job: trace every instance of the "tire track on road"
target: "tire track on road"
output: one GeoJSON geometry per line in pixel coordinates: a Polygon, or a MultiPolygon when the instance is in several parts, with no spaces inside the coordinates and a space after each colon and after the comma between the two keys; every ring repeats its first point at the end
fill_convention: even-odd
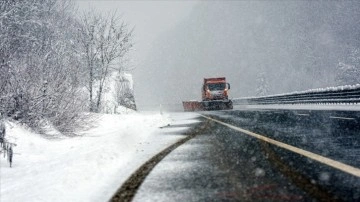
{"type": "Polygon", "coordinates": [[[186,137],[173,144],[162,151],[153,157],[145,163],[132,174],[122,185],[109,201],[112,202],[131,202],[134,197],[138,189],[141,185],[145,179],[156,165],[170,153],[177,148],[188,141],[196,136],[202,131],[209,127],[212,122],[208,120],[204,119],[205,121],[199,124],[193,129],[189,132],[185,133],[186,137]]]}

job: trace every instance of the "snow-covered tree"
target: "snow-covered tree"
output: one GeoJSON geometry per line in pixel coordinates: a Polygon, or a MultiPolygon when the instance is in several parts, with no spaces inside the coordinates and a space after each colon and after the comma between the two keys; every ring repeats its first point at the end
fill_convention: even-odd
{"type": "Polygon", "coordinates": [[[75,6],[71,0],[39,0],[23,1],[5,0],[0,2],[0,71],[1,75],[0,88],[0,111],[7,115],[6,116],[18,119],[32,126],[37,127],[43,119],[49,121],[58,129],[64,131],[69,131],[76,121],[75,118],[81,109],[83,104],[79,90],[80,88],[81,72],[79,67],[81,66],[76,36],[77,32],[77,22],[74,17],[75,11],[75,6]]]}
{"type": "Polygon", "coordinates": [[[129,30],[127,25],[117,16],[116,12],[106,16],[99,15],[94,12],[85,14],[82,18],[81,34],[80,38],[82,43],[82,50],[84,54],[84,59],[86,66],[86,71],[88,74],[88,84],[87,88],[89,92],[90,111],[99,112],[102,103],[102,99],[106,82],[110,77],[114,71],[120,71],[117,67],[121,67],[122,58],[128,53],[133,44],[131,43],[132,34],[132,30],[129,30]]]}
{"type": "Polygon", "coordinates": [[[256,80],[257,86],[256,91],[256,95],[259,96],[263,96],[268,95],[269,91],[269,85],[267,80],[266,73],[265,71],[260,71],[260,72],[257,77],[256,80]]]}
{"type": "Polygon", "coordinates": [[[131,74],[121,73],[116,77],[116,81],[114,95],[116,102],[117,106],[123,106],[131,109],[136,110],[136,106],[133,88],[133,82],[131,74]]]}
{"type": "Polygon", "coordinates": [[[85,110],[99,111],[106,83],[113,72],[119,72],[121,62],[132,46],[131,38],[132,32],[114,13],[106,17],[89,14],[80,20],[76,19],[76,8],[73,0],[31,0],[27,1],[15,0],[1,0],[0,5],[0,113],[7,117],[19,120],[34,128],[39,128],[43,122],[50,123],[60,131],[68,132],[81,120],[78,115],[85,110]],[[87,102],[89,94],[83,89],[86,85],[90,93],[90,102],[87,102]]]}

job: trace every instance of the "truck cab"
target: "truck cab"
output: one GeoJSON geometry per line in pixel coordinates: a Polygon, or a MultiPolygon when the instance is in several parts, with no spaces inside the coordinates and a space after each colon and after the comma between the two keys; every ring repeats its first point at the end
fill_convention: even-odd
{"type": "Polygon", "coordinates": [[[225,77],[218,77],[216,78],[204,78],[204,82],[201,89],[202,93],[202,101],[183,101],[184,112],[185,111],[190,111],[213,110],[229,110],[233,109],[233,104],[231,100],[229,99],[228,95],[228,91],[230,88],[230,84],[226,82],[226,81],[225,77]]]}
{"type": "Polygon", "coordinates": [[[203,101],[218,100],[228,100],[228,91],[230,88],[230,84],[228,83],[226,83],[226,81],[225,77],[220,77],[218,78],[204,78],[204,82],[202,88],[202,99],[203,101]]]}

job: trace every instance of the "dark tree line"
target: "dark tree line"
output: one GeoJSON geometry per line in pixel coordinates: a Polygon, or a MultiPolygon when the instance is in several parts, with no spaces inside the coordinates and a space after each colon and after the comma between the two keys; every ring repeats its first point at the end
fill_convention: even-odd
{"type": "Polygon", "coordinates": [[[77,17],[75,3],[70,0],[1,0],[0,5],[0,112],[3,116],[18,120],[34,128],[39,128],[44,121],[51,124],[62,132],[69,132],[80,123],[82,119],[80,115],[83,111],[101,112],[102,96],[106,82],[114,72],[118,71],[117,67],[121,66],[121,58],[127,54],[132,46],[131,38],[132,30],[117,17],[116,13],[108,16],[104,16],[93,14],[86,14],[81,17],[77,17]]]}

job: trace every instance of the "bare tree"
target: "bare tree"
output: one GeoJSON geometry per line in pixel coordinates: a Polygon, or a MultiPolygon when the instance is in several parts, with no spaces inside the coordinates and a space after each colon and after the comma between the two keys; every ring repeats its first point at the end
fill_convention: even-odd
{"type": "Polygon", "coordinates": [[[118,70],[121,65],[121,59],[128,53],[132,46],[131,37],[132,39],[132,30],[129,30],[127,25],[118,17],[116,12],[113,13],[106,17],[95,14],[97,12],[86,13],[82,18],[81,37],[82,46],[85,57],[84,59],[86,64],[86,70],[88,74],[88,87],[89,93],[90,111],[98,112],[100,108],[105,84],[112,72],[118,70]]]}
{"type": "MultiPolygon", "coordinates": [[[[81,25],[79,31],[79,39],[80,39],[84,55],[85,65],[85,71],[88,75],[88,85],[87,85],[89,93],[89,109],[92,113],[94,110],[94,84],[96,76],[96,67],[97,67],[96,63],[98,58],[99,52],[99,48],[97,42],[97,38],[99,34],[99,25],[101,22],[101,17],[94,14],[90,14],[90,11],[82,17],[81,21],[81,25]]],[[[92,13],[96,12],[91,12],[92,13]]]]}

